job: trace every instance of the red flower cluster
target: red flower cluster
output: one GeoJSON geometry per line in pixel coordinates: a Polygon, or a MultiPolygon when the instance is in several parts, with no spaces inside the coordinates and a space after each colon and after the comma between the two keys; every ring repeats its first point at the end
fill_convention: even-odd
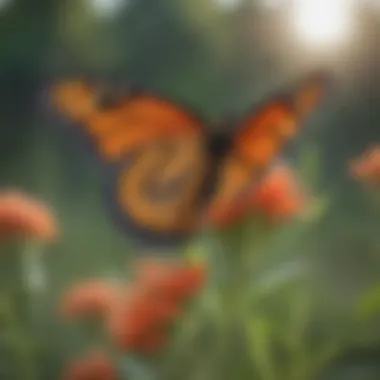
{"type": "Polygon", "coordinates": [[[127,291],[110,285],[105,282],[95,280],[82,283],[74,286],[65,293],[61,303],[61,314],[66,317],[76,317],[99,316],[106,325],[110,334],[116,345],[123,349],[143,353],[152,353],[164,346],[166,339],[166,327],[173,323],[181,313],[185,302],[201,288],[205,280],[205,268],[201,265],[189,265],[177,261],[161,260],[152,260],[146,259],[138,262],[135,271],[135,279],[127,291]]]}
{"type": "Polygon", "coordinates": [[[57,235],[57,228],[51,212],[44,204],[18,191],[10,190],[0,192],[0,238],[5,238],[17,236],[26,236],[41,239],[47,241],[54,239],[57,235]]]}
{"type": "Polygon", "coordinates": [[[349,164],[349,169],[353,177],[357,179],[364,184],[371,186],[371,187],[380,188],[380,146],[374,146],[366,151],[359,157],[349,164]]]}
{"type": "Polygon", "coordinates": [[[252,209],[262,213],[270,220],[276,221],[289,219],[298,213],[302,208],[305,202],[305,197],[297,183],[291,170],[284,166],[278,166],[271,171],[259,184],[253,192],[250,200],[252,209]]]}
{"type": "Polygon", "coordinates": [[[252,190],[250,195],[241,199],[230,205],[213,213],[210,217],[213,224],[218,227],[227,227],[239,220],[243,219],[248,214],[257,213],[261,214],[270,221],[282,221],[287,220],[294,216],[301,210],[305,203],[305,197],[292,172],[289,168],[283,165],[279,165],[271,170],[252,190]]]}
{"type": "Polygon", "coordinates": [[[118,380],[119,377],[115,368],[110,361],[106,355],[101,351],[96,351],[85,357],[80,359],[73,362],[66,370],[61,380],[118,380]]]}
{"type": "Polygon", "coordinates": [[[124,349],[142,353],[152,353],[163,347],[166,340],[166,327],[173,323],[180,314],[182,310],[184,302],[201,288],[205,280],[205,271],[203,266],[199,265],[190,266],[175,262],[174,263],[162,260],[144,260],[138,263],[135,282],[133,283],[124,302],[115,309],[113,315],[110,319],[110,330],[118,346],[124,349]]]}
{"type": "Polygon", "coordinates": [[[118,294],[118,289],[103,281],[99,280],[90,280],[72,286],[68,291],[66,291],[61,301],[61,314],[65,317],[84,317],[93,315],[108,316],[111,310],[117,302],[118,294]]]}

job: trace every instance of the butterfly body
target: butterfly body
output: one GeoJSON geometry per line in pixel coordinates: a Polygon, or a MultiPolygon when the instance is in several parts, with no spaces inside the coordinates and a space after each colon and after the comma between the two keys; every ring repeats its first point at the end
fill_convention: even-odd
{"type": "Polygon", "coordinates": [[[311,98],[300,100],[310,88],[299,90],[289,102],[276,98],[271,99],[256,110],[248,113],[238,125],[238,131],[211,133],[203,120],[187,109],[177,105],[170,100],[142,90],[132,89],[116,96],[111,92],[79,80],[60,83],[52,90],[54,103],[65,116],[77,122],[95,144],[99,158],[109,167],[111,173],[107,187],[107,198],[113,214],[123,227],[140,241],[157,246],[166,245],[191,236],[199,227],[204,216],[215,215],[233,206],[235,200],[247,191],[251,185],[265,170],[287,141],[297,132],[302,112],[307,113],[320,98],[319,92],[326,85],[319,80],[311,83],[311,98]]]}

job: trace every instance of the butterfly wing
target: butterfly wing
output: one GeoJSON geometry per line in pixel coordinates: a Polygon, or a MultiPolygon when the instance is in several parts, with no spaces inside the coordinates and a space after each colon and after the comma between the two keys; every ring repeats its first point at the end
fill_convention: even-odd
{"type": "Polygon", "coordinates": [[[89,138],[95,141],[100,158],[107,162],[116,162],[129,151],[134,150],[138,146],[160,138],[194,134],[200,136],[204,133],[203,122],[190,111],[178,106],[169,100],[144,91],[138,92],[131,91],[118,99],[113,105],[106,107],[101,106],[102,87],[91,85],[83,81],[74,80],[57,84],[52,90],[53,103],[62,113],[74,121],[79,122],[89,138]]]}
{"type": "Polygon", "coordinates": [[[53,92],[55,103],[61,111],[75,120],[80,122],[89,137],[95,142],[98,153],[103,162],[110,163],[112,168],[107,190],[107,197],[113,216],[121,223],[123,228],[142,241],[151,245],[168,245],[192,233],[199,219],[200,206],[199,193],[208,169],[208,157],[205,145],[206,140],[203,122],[189,111],[164,98],[145,92],[131,92],[106,107],[99,106],[99,88],[91,87],[82,82],[64,82],[56,87],[53,92]]]}
{"type": "Polygon", "coordinates": [[[318,73],[304,79],[299,86],[290,96],[274,98],[264,103],[255,111],[249,113],[243,120],[238,131],[235,136],[232,147],[221,170],[218,188],[209,209],[209,215],[215,224],[224,223],[235,206],[244,204],[244,199],[248,201],[252,185],[265,171],[284,146],[300,129],[301,122],[316,106],[326,92],[329,82],[326,76],[318,73]]]}
{"type": "Polygon", "coordinates": [[[208,172],[208,157],[201,141],[196,138],[180,137],[163,139],[143,146],[132,155],[123,160],[109,183],[109,200],[113,214],[121,223],[124,228],[129,231],[141,242],[156,246],[166,246],[177,243],[191,235],[199,224],[202,202],[199,196],[200,190],[208,172]]]}

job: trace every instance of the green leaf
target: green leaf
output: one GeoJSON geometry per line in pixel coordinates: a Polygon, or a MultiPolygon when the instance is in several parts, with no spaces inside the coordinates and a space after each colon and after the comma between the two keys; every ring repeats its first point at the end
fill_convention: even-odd
{"type": "Polygon", "coordinates": [[[4,326],[9,329],[9,325],[13,323],[12,309],[10,297],[8,295],[0,293],[0,326],[4,326]]]}
{"type": "Polygon", "coordinates": [[[300,287],[293,291],[292,299],[290,300],[289,307],[289,324],[287,328],[288,333],[287,336],[287,344],[288,348],[292,350],[296,356],[301,350],[305,349],[304,344],[305,338],[305,334],[311,314],[312,308],[312,300],[310,292],[304,287],[300,287]]]}
{"type": "Polygon", "coordinates": [[[194,242],[196,243],[189,244],[186,248],[184,252],[184,257],[188,259],[191,263],[196,263],[203,262],[205,259],[207,255],[204,245],[199,242],[194,242]]]}
{"type": "Polygon", "coordinates": [[[246,326],[251,358],[254,362],[260,374],[260,378],[264,380],[276,380],[274,357],[273,359],[272,342],[272,327],[269,321],[257,315],[250,318],[246,326]]]}
{"type": "Polygon", "coordinates": [[[311,362],[308,369],[308,374],[312,379],[320,370],[320,369],[325,367],[332,360],[337,356],[338,356],[342,348],[342,341],[340,337],[335,337],[337,338],[332,338],[321,347],[318,350],[311,359],[311,362]]]}
{"type": "Polygon", "coordinates": [[[289,288],[293,289],[295,284],[298,285],[300,276],[302,276],[304,272],[298,262],[290,262],[286,264],[278,265],[266,272],[256,280],[254,286],[252,294],[256,301],[289,291],[289,288]]]}
{"type": "Polygon", "coordinates": [[[330,196],[324,195],[326,196],[321,196],[312,198],[305,207],[302,212],[299,219],[303,222],[314,222],[318,221],[322,217],[323,217],[327,210],[331,202],[330,196]]]}
{"type": "Polygon", "coordinates": [[[380,313],[380,284],[376,284],[376,285],[372,287],[369,291],[363,294],[357,301],[354,306],[354,314],[358,319],[363,320],[368,319],[379,313],[380,313]]]}

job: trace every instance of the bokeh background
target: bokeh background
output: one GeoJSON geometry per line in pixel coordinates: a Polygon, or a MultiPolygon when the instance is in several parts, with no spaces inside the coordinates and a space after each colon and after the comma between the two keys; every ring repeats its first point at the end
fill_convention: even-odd
{"type": "MultiPolygon", "coordinates": [[[[36,195],[52,206],[59,224],[61,239],[43,255],[48,284],[41,303],[39,339],[47,348],[42,359],[45,379],[56,379],[65,359],[82,344],[79,333],[62,325],[55,316],[57,301],[64,286],[85,276],[113,276],[119,274],[127,259],[139,255],[122,232],[115,227],[108,217],[102,199],[103,174],[88,154],[63,133],[59,120],[51,115],[46,99],[46,89],[55,80],[72,74],[142,85],[189,104],[210,120],[210,127],[224,115],[240,115],[253,105],[314,69],[328,69],[333,79],[333,86],[325,105],[303,125],[301,133],[283,154],[319,200],[317,217],[309,224],[297,223],[273,237],[268,259],[260,272],[260,279],[283,284],[296,278],[312,284],[316,292],[311,319],[325,319],[315,327],[329,336],[352,317],[353,305],[380,281],[380,210],[360,185],[350,177],[346,163],[380,139],[380,49],[378,43],[380,32],[380,8],[376,1],[341,2],[340,14],[346,12],[351,4],[347,29],[339,30],[340,18],[323,27],[332,34],[313,33],[297,21],[299,6],[296,1],[239,0],[1,0],[0,5],[0,182],[3,188],[16,187],[36,195]]],[[[334,373],[324,379],[376,379],[369,372],[380,374],[380,330],[374,321],[369,333],[360,333],[328,366],[339,366],[341,374],[334,373]],[[349,370],[356,361],[368,374],[349,370]]],[[[328,2],[318,0],[328,9],[328,2]]],[[[305,23],[313,29],[313,22],[305,23]]]]}

